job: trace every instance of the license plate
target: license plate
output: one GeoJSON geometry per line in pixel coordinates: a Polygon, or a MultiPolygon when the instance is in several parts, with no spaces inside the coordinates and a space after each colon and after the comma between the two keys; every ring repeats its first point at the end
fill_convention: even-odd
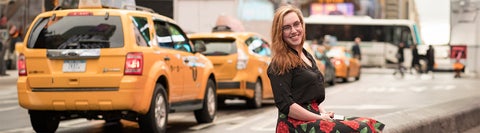
{"type": "Polygon", "coordinates": [[[86,65],[86,61],[84,60],[64,60],[63,67],[63,72],[85,72],[86,65]]]}

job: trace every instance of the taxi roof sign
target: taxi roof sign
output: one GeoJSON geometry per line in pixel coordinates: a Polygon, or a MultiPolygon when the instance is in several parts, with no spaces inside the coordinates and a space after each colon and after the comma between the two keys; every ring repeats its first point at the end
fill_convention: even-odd
{"type": "Polygon", "coordinates": [[[133,6],[135,6],[135,0],[60,0],[59,3],[60,3],[60,7],[64,9],[89,8],[102,8],[104,7],[117,8],[121,9],[122,8],[126,5],[133,6]]]}
{"type": "Polygon", "coordinates": [[[80,9],[81,8],[102,8],[102,4],[101,0],[79,0],[78,8],[80,9]]]}

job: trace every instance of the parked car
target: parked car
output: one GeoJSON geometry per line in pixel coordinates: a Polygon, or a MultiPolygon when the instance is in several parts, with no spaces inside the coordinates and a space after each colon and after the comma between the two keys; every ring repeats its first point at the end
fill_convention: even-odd
{"type": "Polygon", "coordinates": [[[306,42],[305,44],[304,42],[304,48],[315,58],[316,62],[317,65],[324,76],[324,78],[325,82],[332,86],[336,84],[335,68],[328,57],[324,56],[324,54],[323,50],[321,51],[319,51],[321,46],[315,45],[311,45],[311,44],[306,42]]]}
{"type": "Polygon", "coordinates": [[[209,123],[213,121],[216,115],[216,80],[213,70],[213,64],[203,54],[199,53],[203,46],[199,43],[194,47],[180,27],[171,19],[153,12],[130,9],[104,8],[100,5],[91,5],[86,7],[80,6],[76,9],[56,10],[42,13],[37,16],[28,30],[23,44],[17,44],[18,60],[18,97],[20,106],[28,110],[32,127],[37,132],[55,132],[58,127],[60,121],[77,118],[98,119],[103,119],[107,122],[118,122],[122,119],[138,122],[141,132],[166,132],[169,112],[186,111],[193,111],[198,123],[209,123]]]}
{"type": "Polygon", "coordinates": [[[335,74],[337,78],[341,78],[343,82],[348,82],[348,79],[352,77],[356,79],[354,80],[358,80],[360,79],[361,71],[360,72],[361,66],[359,60],[355,58],[352,58],[348,51],[347,52],[345,47],[341,46],[332,46],[332,47],[328,49],[326,53],[327,57],[331,58],[331,61],[335,67],[335,74]]]}
{"type": "Polygon", "coordinates": [[[261,107],[263,99],[273,98],[273,95],[269,79],[267,75],[267,69],[271,59],[270,43],[263,37],[257,33],[249,32],[230,32],[228,27],[216,27],[213,32],[207,33],[195,33],[187,35],[194,44],[205,44],[207,50],[201,53],[211,60],[214,65],[215,70],[214,71],[218,84],[217,91],[218,97],[218,101],[221,105],[227,99],[245,99],[248,107],[253,108],[257,108],[261,107]],[[219,30],[227,28],[227,30],[219,30]]]}

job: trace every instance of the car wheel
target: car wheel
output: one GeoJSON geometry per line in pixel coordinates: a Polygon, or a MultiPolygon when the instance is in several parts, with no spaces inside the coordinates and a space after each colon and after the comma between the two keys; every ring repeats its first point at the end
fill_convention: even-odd
{"type": "Polygon", "coordinates": [[[335,77],[334,77],[329,80],[331,81],[328,81],[328,84],[332,86],[334,86],[336,84],[335,77]]]}
{"type": "Polygon", "coordinates": [[[330,84],[328,85],[334,86],[336,83],[335,69],[333,67],[330,71],[330,73],[326,76],[329,76],[328,80],[329,79],[328,83],[330,84]]]}
{"type": "Polygon", "coordinates": [[[209,123],[213,121],[216,115],[217,103],[217,98],[215,85],[213,81],[214,80],[209,79],[207,83],[204,100],[203,101],[203,108],[199,110],[195,110],[194,113],[196,119],[198,123],[209,123]]]}
{"type": "Polygon", "coordinates": [[[155,88],[154,92],[148,112],[148,113],[139,117],[139,124],[141,132],[148,132],[165,133],[166,131],[166,126],[168,118],[168,105],[167,96],[164,88],[162,84],[157,84],[155,88]]]}
{"type": "Polygon", "coordinates": [[[361,72],[360,68],[359,68],[357,76],[356,75],[355,79],[357,82],[360,78],[361,74],[361,72]]]}
{"type": "Polygon", "coordinates": [[[29,110],[30,119],[32,126],[35,131],[35,132],[42,133],[52,133],[56,131],[59,125],[60,120],[59,119],[55,112],[51,111],[41,111],[29,110]]]}
{"type": "Polygon", "coordinates": [[[254,97],[251,99],[247,99],[247,106],[250,108],[260,108],[262,105],[262,99],[263,101],[262,94],[262,85],[261,81],[258,80],[255,84],[254,93],[254,97]]]}

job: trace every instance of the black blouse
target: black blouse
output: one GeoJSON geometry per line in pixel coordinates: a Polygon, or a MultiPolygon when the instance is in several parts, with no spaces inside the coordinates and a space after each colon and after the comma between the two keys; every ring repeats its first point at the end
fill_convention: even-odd
{"type": "MultiPolygon", "coordinates": [[[[274,96],[274,100],[277,107],[281,113],[288,115],[290,106],[294,103],[296,103],[303,107],[309,104],[314,100],[316,100],[316,103],[320,103],[324,101],[325,97],[324,78],[316,65],[315,61],[311,55],[303,48],[303,52],[306,56],[312,63],[312,67],[297,67],[281,75],[277,75],[271,71],[272,67],[269,67],[268,74],[271,84],[274,96]]],[[[294,50],[292,48],[292,52],[299,53],[294,50]]]]}

